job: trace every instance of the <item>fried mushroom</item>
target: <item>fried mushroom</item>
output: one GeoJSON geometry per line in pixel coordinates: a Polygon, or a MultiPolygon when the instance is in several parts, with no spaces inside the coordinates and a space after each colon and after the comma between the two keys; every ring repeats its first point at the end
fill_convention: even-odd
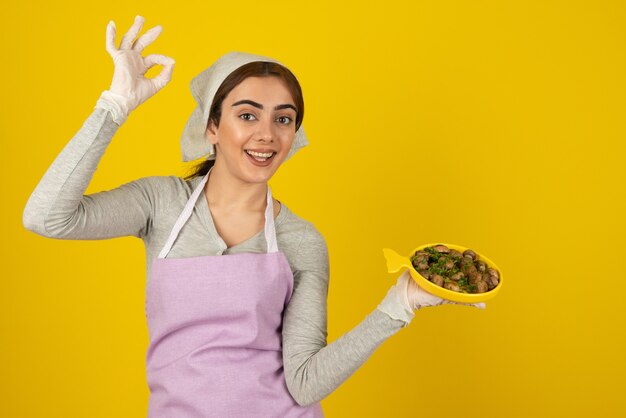
{"type": "Polygon", "coordinates": [[[432,276],[431,281],[439,286],[444,286],[444,280],[442,276],[436,274],[432,276]]]}
{"type": "Polygon", "coordinates": [[[450,282],[445,283],[443,287],[449,290],[460,292],[460,286],[456,283],[452,281],[448,281],[450,282]]]}
{"type": "Polygon", "coordinates": [[[476,253],[473,251],[469,249],[468,249],[463,252],[463,256],[468,256],[472,258],[472,260],[475,260],[476,258],[476,253]]]}
{"type": "Polygon", "coordinates": [[[482,293],[487,291],[488,289],[488,284],[484,281],[478,281],[476,285],[476,292],[478,293],[482,293]]]}
{"type": "Polygon", "coordinates": [[[443,245],[437,245],[433,247],[437,252],[442,253],[449,253],[450,251],[450,250],[447,246],[443,245]]]}

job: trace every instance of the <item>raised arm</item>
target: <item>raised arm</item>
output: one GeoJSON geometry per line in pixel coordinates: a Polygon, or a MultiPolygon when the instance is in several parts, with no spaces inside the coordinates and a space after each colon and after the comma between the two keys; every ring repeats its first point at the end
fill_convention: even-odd
{"type": "Polygon", "coordinates": [[[109,111],[96,107],[78,132],[70,141],[52,163],[29,198],[23,213],[23,224],[29,230],[46,237],[62,239],[100,239],[131,235],[139,237],[146,233],[151,217],[151,200],[149,182],[148,178],[137,180],[110,191],[106,191],[89,195],[84,195],[100,160],[118,127],[109,111]]]}
{"type": "Polygon", "coordinates": [[[119,49],[115,45],[115,25],[111,21],[107,27],[106,48],[114,61],[115,71],[110,89],[102,93],[92,113],[80,129],[53,162],[29,198],[23,213],[23,224],[27,229],[47,237],[67,239],[100,239],[131,235],[141,237],[147,233],[152,213],[151,178],[144,178],[123,185],[115,189],[89,195],[84,194],[101,158],[118,128],[134,109],[165,86],[171,79],[174,61],[162,55],[150,55],[144,59],[141,54],[144,48],[156,39],[162,30],[160,26],[151,29],[133,42],[143,23],[143,18],[138,15],[133,25],[122,39],[119,49]],[[155,64],[165,65],[164,70],[154,78],[148,79],[143,76],[155,64]]]}

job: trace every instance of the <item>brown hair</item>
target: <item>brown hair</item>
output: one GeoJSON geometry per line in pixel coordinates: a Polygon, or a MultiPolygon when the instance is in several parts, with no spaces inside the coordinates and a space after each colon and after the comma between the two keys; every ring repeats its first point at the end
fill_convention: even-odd
{"type": "MultiPolygon", "coordinates": [[[[268,77],[273,76],[278,77],[286,83],[288,88],[295,103],[297,110],[295,125],[295,131],[297,131],[302,123],[304,112],[304,104],[303,97],[300,85],[296,78],[290,70],[278,63],[262,61],[254,61],[241,66],[228,75],[217,90],[210,109],[209,118],[207,125],[212,121],[216,127],[219,127],[222,107],[222,103],[228,94],[247,77],[268,77]]],[[[214,164],[216,160],[206,160],[192,167],[190,174],[184,178],[188,180],[198,176],[204,176],[214,164]]]]}

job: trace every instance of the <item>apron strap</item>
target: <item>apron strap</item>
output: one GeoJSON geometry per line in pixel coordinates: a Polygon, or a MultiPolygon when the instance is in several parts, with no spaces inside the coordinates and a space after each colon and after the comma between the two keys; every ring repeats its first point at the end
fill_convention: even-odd
{"type": "MultiPolygon", "coordinates": [[[[157,258],[165,258],[171,249],[180,231],[191,215],[198,198],[202,191],[208,179],[209,174],[213,167],[211,167],[200,183],[193,192],[173,227],[167,240],[157,258]]],[[[267,245],[267,253],[278,252],[275,225],[273,213],[273,203],[271,191],[268,184],[267,188],[264,232],[267,245]]]]}
{"type": "Polygon", "coordinates": [[[269,253],[278,252],[274,217],[273,210],[273,205],[272,194],[268,184],[267,191],[267,198],[265,216],[265,237],[267,245],[267,252],[269,253]]]}

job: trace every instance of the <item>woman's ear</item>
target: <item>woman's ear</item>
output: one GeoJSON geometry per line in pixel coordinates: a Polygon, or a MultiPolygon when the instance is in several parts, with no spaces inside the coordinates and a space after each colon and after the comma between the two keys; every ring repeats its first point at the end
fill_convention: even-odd
{"type": "Polygon", "coordinates": [[[205,136],[209,141],[212,145],[217,143],[217,131],[214,124],[212,120],[209,120],[207,127],[205,131],[205,136]]]}

